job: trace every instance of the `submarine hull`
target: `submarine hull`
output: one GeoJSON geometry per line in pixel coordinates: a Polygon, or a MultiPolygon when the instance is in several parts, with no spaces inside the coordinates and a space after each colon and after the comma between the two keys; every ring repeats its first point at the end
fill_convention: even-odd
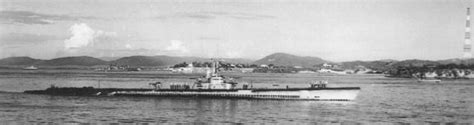
{"type": "Polygon", "coordinates": [[[158,90],[150,89],[134,89],[112,88],[100,88],[85,87],[81,88],[49,88],[45,90],[31,90],[25,91],[25,93],[34,94],[59,95],[60,96],[123,96],[146,97],[192,97],[215,98],[228,98],[251,99],[270,99],[293,100],[304,100],[327,101],[348,101],[355,100],[360,90],[360,87],[350,87],[328,88],[300,88],[278,89],[208,89],[162,89],[158,90]]]}

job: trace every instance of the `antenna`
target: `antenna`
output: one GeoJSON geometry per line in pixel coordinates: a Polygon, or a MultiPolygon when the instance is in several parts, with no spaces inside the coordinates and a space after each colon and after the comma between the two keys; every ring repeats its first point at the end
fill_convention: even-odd
{"type": "Polygon", "coordinates": [[[216,57],[215,57],[218,62],[218,59],[222,58],[221,55],[222,57],[220,50],[221,52],[220,47],[221,47],[219,42],[218,44],[217,42],[216,47],[217,53],[216,57]]]}
{"type": "Polygon", "coordinates": [[[471,25],[470,22],[470,9],[468,6],[466,16],[465,34],[465,39],[463,49],[464,50],[463,59],[467,59],[472,58],[471,47],[472,49],[471,41],[471,37],[470,30],[471,32],[470,25],[471,25]]]}

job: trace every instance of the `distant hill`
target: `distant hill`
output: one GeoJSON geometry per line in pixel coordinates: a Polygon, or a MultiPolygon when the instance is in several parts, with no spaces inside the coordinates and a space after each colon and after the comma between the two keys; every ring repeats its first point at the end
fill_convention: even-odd
{"type": "Polygon", "coordinates": [[[247,59],[241,58],[223,58],[219,60],[223,60],[223,62],[234,63],[246,64],[250,64],[254,62],[254,60],[247,59]]]}
{"type": "Polygon", "coordinates": [[[92,57],[84,56],[79,56],[77,57],[70,57],[56,58],[54,59],[41,61],[37,63],[37,65],[50,66],[64,66],[68,65],[81,66],[86,66],[103,65],[107,65],[108,63],[109,62],[105,61],[92,57]]]}
{"type": "MultiPolygon", "coordinates": [[[[46,60],[35,59],[28,57],[12,57],[0,59],[0,65],[27,65],[50,66],[88,66],[101,65],[116,64],[120,65],[141,66],[169,66],[184,62],[190,63],[195,61],[202,62],[209,62],[211,58],[189,57],[176,57],[160,55],[161,56],[134,56],[118,58],[119,57],[101,57],[101,59],[86,56],[70,57],[54,58],[56,59],[46,60]]],[[[223,58],[218,60],[230,63],[251,63],[252,60],[236,58],[223,58]]]]}
{"type": "Polygon", "coordinates": [[[356,61],[342,62],[341,64],[343,68],[348,69],[354,69],[358,67],[359,66],[363,66],[367,68],[376,70],[383,71],[387,70],[391,68],[395,68],[401,66],[403,67],[412,66],[420,67],[426,65],[439,65],[440,63],[435,61],[425,60],[421,60],[413,59],[411,60],[406,60],[400,61],[392,60],[388,60],[368,61],[356,61]]]}
{"type": "Polygon", "coordinates": [[[462,64],[460,63],[465,64],[474,64],[474,58],[466,59],[462,59],[457,58],[453,59],[440,60],[436,61],[439,62],[441,64],[462,64]]]}
{"type": "Polygon", "coordinates": [[[394,63],[390,65],[391,67],[406,66],[414,66],[419,67],[425,65],[439,65],[440,63],[435,61],[425,60],[412,59],[410,60],[405,60],[394,63]]]}
{"type": "Polygon", "coordinates": [[[399,66],[404,67],[412,66],[419,67],[426,65],[434,65],[432,66],[443,64],[437,61],[424,60],[412,59],[410,60],[397,61],[395,60],[388,60],[368,61],[355,61],[343,62],[341,63],[343,67],[344,68],[353,69],[358,66],[363,66],[367,68],[378,70],[387,70],[387,69],[399,67],[399,66]]]}
{"type": "Polygon", "coordinates": [[[282,66],[295,66],[312,67],[316,65],[322,64],[324,63],[328,63],[331,61],[327,61],[317,57],[313,57],[305,56],[305,57],[293,55],[285,53],[274,53],[254,62],[256,64],[272,64],[282,66]]]}
{"type": "Polygon", "coordinates": [[[401,66],[405,67],[410,66],[415,66],[419,67],[425,65],[436,65],[457,64],[462,64],[460,63],[467,64],[474,64],[474,58],[470,58],[472,59],[450,59],[434,61],[428,60],[421,60],[415,59],[399,61],[393,60],[388,60],[368,61],[355,61],[343,62],[341,63],[343,67],[344,68],[354,69],[356,66],[363,66],[367,68],[385,70],[385,69],[394,68],[401,66]]]}
{"type": "Polygon", "coordinates": [[[39,62],[43,60],[38,59],[34,59],[29,57],[10,57],[8,58],[0,59],[0,65],[34,65],[34,64],[39,62]]]}
{"type": "Polygon", "coordinates": [[[125,57],[109,62],[112,64],[124,65],[137,66],[160,66],[173,65],[181,62],[182,60],[182,59],[178,57],[162,56],[131,56],[129,57],[125,57]]]}
{"type": "MultiPolygon", "coordinates": [[[[116,60],[112,61],[109,62],[112,64],[124,65],[137,66],[171,66],[180,63],[185,62],[190,63],[195,61],[198,62],[210,62],[210,58],[192,57],[176,57],[160,55],[161,56],[133,56],[120,58],[116,60]]],[[[235,58],[223,58],[217,60],[223,60],[224,62],[235,63],[249,63],[253,62],[251,60],[235,58]]]]}
{"type": "Polygon", "coordinates": [[[398,61],[392,60],[380,60],[376,61],[356,61],[342,62],[341,64],[344,69],[355,69],[359,67],[360,66],[362,66],[366,68],[377,70],[385,70],[389,68],[389,67],[395,63],[399,62],[398,61]]]}
{"type": "MultiPolygon", "coordinates": [[[[56,58],[49,60],[44,60],[27,57],[12,57],[0,59],[0,65],[5,66],[27,66],[31,65],[40,66],[84,66],[105,65],[112,64],[136,66],[170,66],[184,62],[190,63],[195,61],[200,62],[209,62],[211,58],[191,57],[178,57],[159,55],[161,56],[134,56],[118,58],[116,57],[103,57],[103,59],[85,56],[56,58]]],[[[248,59],[236,58],[220,58],[216,60],[221,60],[225,63],[261,64],[272,64],[282,66],[296,66],[311,67],[325,63],[335,64],[334,63],[317,57],[302,56],[298,56],[285,53],[274,53],[259,60],[253,61],[248,59]]],[[[450,59],[434,61],[426,60],[417,60],[417,59],[398,61],[389,59],[373,61],[350,61],[338,63],[344,69],[354,69],[360,66],[363,66],[367,68],[378,70],[384,70],[401,66],[419,66],[428,65],[451,64],[451,63],[458,64],[465,63],[474,64],[474,58],[466,60],[458,59],[450,59]]]]}
{"type": "Polygon", "coordinates": [[[105,61],[113,61],[121,58],[123,57],[99,57],[97,58],[105,61]]]}
{"type": "Polygon", "coordinates": [[[384,62],[398,62],[398,60],[390,59],[380,59],[382,60],[377,60],[375,61],[384,62]]]}

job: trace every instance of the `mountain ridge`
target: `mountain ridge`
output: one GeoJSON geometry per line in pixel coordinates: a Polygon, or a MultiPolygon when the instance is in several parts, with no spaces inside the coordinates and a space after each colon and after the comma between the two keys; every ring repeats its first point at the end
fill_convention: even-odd
{"type": "Polygon", "coordinates": [[[44,60],[39,59],[35,59],[30,57],[23,56],[21,57],[9,57],[1,59],[0,60],[0,65],[33,65],[39,62],[44,60]]]}
{"type": "Polygon", "coordinates": [[[44,60],[37,63],[35,63],[35,65],[50,66],[65,66],[69,65],[80,66],[89,66],[100,65],[104,65],[108,64],[107,61],[104,61],[100,59],[88,56],[76,56],[72,57],[65,57],[57,58],[49,60],[44,60]]]}
{"type": "MultiPolygon", "coordinates": [[[[36,65],[39,66],[84,66],[105,65],[114,64],[118,65],[141,66],[169,66],[184,62],[190,63],[195,61],[198,62],[205,62],[210,61],[210,58],[194,57],[179,57],[162,55],[152,56],[144,56],[136,55],[138,56],[116,57],[99,57],[99,58],[87,56],[76,56],[55,58],[47,60],[36,59],[29,57],[11,57],[0,59],[0,65],[9,66],[15,66],[13,65],[22,66],[36,65]]],[[[253,60],[238,58],[221,58],[222,62],[236,63],[251,63],[253,60]]]]}
{"type": "Polygon", "coordinates": [[[318,57],[304,56],[298,56],[286,53],[274,53],[265,57],[254,62],[256,64],[272,64],[282,66],[300,66],[310,68],[316,66],[314,65],[319,65],[325,63],[329,63],[332,61],[329,61],[322,59],[318,57]]]}
{"type": "MultiPolygon", "coordinates": [[[[190,63],[195,61],[200,62],[205,62],[210,60],[210,58],[196,57],[183,57],[162,55],[150,56],[144,56],[136,55],[138,56],[116,57],[105,57],[110,60],[105,60],[101,58],[86,56],[63,57],[46,60],[33,58],[24,56],[20,57],[11,57],[0,59],[0,65],[11,65],[26,66],[30,65],[47,66],[64,66],[71,65],[84,66],[105,65],[112,64],[136,66],[170,66],[179,63],[186,62],[190,63]]],[[[225,58],[217,59],[226,62],[232,63],[255,64],[270,64],[282,66],[301,66],[309,68],[325,63],[329,63],[333,64],[336,62],[329,61],[318,57],[304,56],[299,56],[281,52],[277,53],[273,53],[258,60],[254,60],[238,58],[225,58]]],[[[350,61],[338,62],[336,63],[347,69],[353,69],[362,66],[373,69],[386,69],[391,67],[404,66],[414,66],[431,65],[448,64],[452,63],[457,64],[465,63],[474,64],[474,58],[468,59],[461,59],[453,58],[455,59],[435,60],[423,60],[417,59],[397,60],[387,59],[371,61],[350,61]]]]}

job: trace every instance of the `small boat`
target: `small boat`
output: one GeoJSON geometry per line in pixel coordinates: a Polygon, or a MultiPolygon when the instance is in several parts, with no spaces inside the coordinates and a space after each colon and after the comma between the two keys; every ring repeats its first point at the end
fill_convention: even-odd
{"type": "Polygon", "coordinates": [[[200,78],[196,78],[196,82],[192,84],[170,84],[168,89],[163,87],[161,82],[149,83],[155,88],[149,89],[136,89],[114,88],[95,88],[91,87],[75,88],[62,88],[53,86],[45,90],[31,90],[25,91],[25,93],[36,94],[61,95],[86,96],[116,96],[149,97],[195,97],[218,98],[264,99],[296,100],[334,101],[350,101],[355,100],[360,90],[360,87],[327,87],[328,81],[320,82],[314,82],[310,84],[310,87],[304,88],[291,88],[287,86],[284,88],[253,88],[253,85],[243,84],[241,89],[236,87],[238,83],[234,82],[233,78],[223,76],[218,74],[218,62],[214,62],[211,70],[207,72],[207,75],[200,78]]]}
{"type": "Polygon", "coordinates": [[[22,69],[26,70],[37,70],[38,68],[34,66],[29,66],[22,69]]]}

